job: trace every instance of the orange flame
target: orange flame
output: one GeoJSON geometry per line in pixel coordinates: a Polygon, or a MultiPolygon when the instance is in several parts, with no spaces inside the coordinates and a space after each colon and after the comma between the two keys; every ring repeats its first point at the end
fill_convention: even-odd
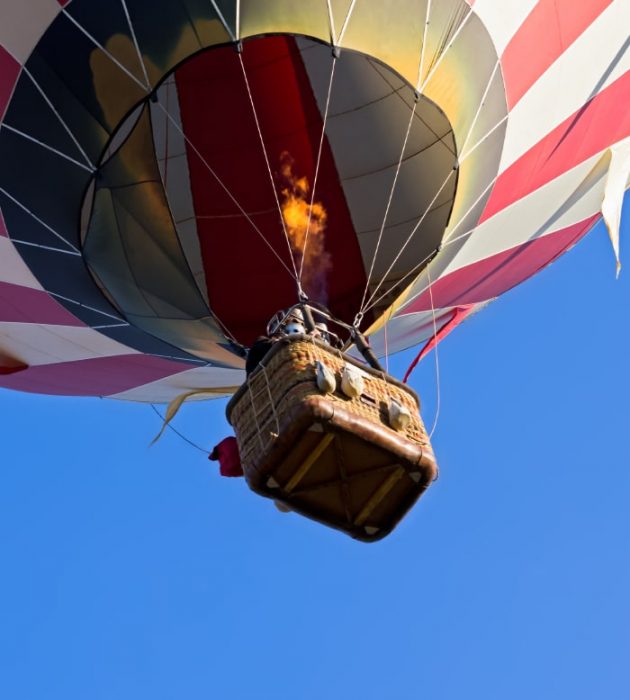
{"type": "Polygon", "coordinates": [[[325,233],[328,216],[326,210],[321,202],[313,201],[312,206],[309,194],[310,186],[307,178],[303,176],[298,178],[293,171],[293,160],[287,152],[282,152],[281,157],[281,174],[286,184],[281,191],[283,199],[281,204],[282,214],[294,259],[299,272],[302,266],[301,280],[305,291],[312,300],[326,302],[326,276],[332,265],[331,255],[325,250],[325,233]]]}

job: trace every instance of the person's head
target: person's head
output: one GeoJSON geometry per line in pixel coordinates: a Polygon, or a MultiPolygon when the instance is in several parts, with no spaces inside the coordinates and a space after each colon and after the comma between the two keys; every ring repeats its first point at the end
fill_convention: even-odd
{"type": "Polygon", "coordinates": [[[291,310],[289,314],[283,310],[278,311],[271,319],[267,325],[267,336],[275,336],[284,334],[289,335],[306,333],[303,314],[299,308],[291,310]]]}
{"type": "Polygon", "coordinates": [[[286,321],[284,327],[284,331],[287,335],[302,334],[306,333],[303,314],[301,310],[298,308],[292,311],[286,321]]]}

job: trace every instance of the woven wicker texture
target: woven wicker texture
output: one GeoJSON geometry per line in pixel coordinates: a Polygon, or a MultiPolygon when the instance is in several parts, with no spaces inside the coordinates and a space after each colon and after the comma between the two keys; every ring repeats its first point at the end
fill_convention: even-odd
{"type": "Polygon", "coordinates": [[[284,418],[295,404],[313,395],[321,395],[316,383],[316,361],[322,361],[336,374],[338,387],[334,394],[328,394],[326,398],[332,402],[340,404],[352,414],[383,426],[394,433],[420,445],[424,453],[433,454],[424,425],[420,416],[417,397],[412,391],[381,372],[365,368],[357,361],[334,349],[305,337],[283,343],[268,354],[259,367],[249,378],[247,383],[236,395],[228,408],[228,417],[236,431],[242,463],[245,470],[254,469],[279,434],[284,418]],[[339,389],[340,372],[347,363],[361,369],[365,388],[359,397],[349,399],[339,389]],[[396,431],[389,427],[388,408],[392,399],[407,408],[412,417],[406,430],[396,431]]]}

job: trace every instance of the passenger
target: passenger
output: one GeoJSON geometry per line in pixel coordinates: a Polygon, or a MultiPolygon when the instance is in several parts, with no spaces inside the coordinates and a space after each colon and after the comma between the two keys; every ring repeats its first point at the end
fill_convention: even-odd
{"type": "Polygon", "coordinates": [[[299,309],[294,309],[287,318],[285,311],[278,311],[272,318],[267,326],[267,335],[259,336],[249,350],[246,360],[246,373],[248,377],[254,371],[276,342],[281,338],[289,335],[306,333],[302,311],[299,309]]]}

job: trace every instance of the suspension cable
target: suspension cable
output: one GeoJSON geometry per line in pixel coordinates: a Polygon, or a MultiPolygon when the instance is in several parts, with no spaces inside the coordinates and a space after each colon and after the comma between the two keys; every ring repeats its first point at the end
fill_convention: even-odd
{"type": "MultiPolygon", "coordinates": [[[[181,439],[194,448],[202,452],[209,456],[210,452],[193,441],[191,440],[178,430],[170,423],[166,424],[166,426],[181,439]]],[[[164,424],[165,418],[162,414],[156,407],[152,402],[150,405],[154,412],[159,416],[164,424]]]]}
{"type": "Polygon", "coordinates": [[[307,221],[304,241],[298,278],[301,289],[301,283],[310,229],[313,208],[322,152],[326,126],[328,117],[333,81],[337,59],[337,55],[333,52],[332,62],[322,126],[319,143],[315,170],[307,221]]]}
{"type": "Polygon", "coordinates": [[[298,287],[298,294],[302,293],[300,279],[297,269],[290,240],[273,176],[268,155],[267,149],[265,145],[258,116],[242,56],[242,52],[239,51],[238,55],[241,68],[255,123],[270,181],[277,207],[280,220],[287,245],[293,270],[294,277],[298,287]]]}
{"type": "Polygon", "coordinates": [[[375,249],[372,256],[371,265],[362,297],[360,309],[363,310],[363,306],[368,292],[371,279],[375,265],[387,220],[393,197],[407,145],[416,109],[417,99],[411,111],[403,142],[389,194],[375,249]]]}
{"type": "Polygon", "coordinates": [[[160,102],[158,97],[157,104],[163,110],[169,120],[175,128],[182,136],[191,149],[198,157],[202,163],[235,205],[248,222],[277,259],[278,261],[291,277],[295,279],[294,274],[272,245],[267,239],[256,224],[217,174],[178,123],[160,102]]]}
{"type": "MultiPolygon", "coordinates": [[[[437,426],[440,413],[441,403],[441,388],[440,373],[438,344],[437,341],[434,348],[436,384],[436,410],[433,424],[429,434],[429,439],[431,439],[437,426]]],[[[430,263],[427,267],[427,274],[429,285],[429,293],[432,313],[433,329],[434,333],[432,337],[436,338],[437,334],[437,327],[435,310],[430,272],[430,263]]]]}

